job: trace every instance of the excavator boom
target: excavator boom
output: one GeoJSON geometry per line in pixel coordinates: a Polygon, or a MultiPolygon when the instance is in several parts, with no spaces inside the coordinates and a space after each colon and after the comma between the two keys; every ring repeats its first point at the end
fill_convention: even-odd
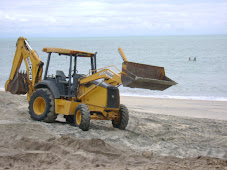
{"type": "Polygon", "coordinates": [[[27,92],[28,100],[29,100],[34,91],[34,85],[42,79],[43,63],[38,56],[36,52],[32,49],[27,41],[27,39],[22,37],[19,37],[17,42],[16,45],[16,50],[12,66],[11,72],[9,78],[6,82],[5,86],[5,90],[10,92],[13,94],[26,94],[27,92]],[[19,72],[19,70],[21,66],[23,60],[24,60],[26,67],[26,71],[25,73],[19,72]]]}

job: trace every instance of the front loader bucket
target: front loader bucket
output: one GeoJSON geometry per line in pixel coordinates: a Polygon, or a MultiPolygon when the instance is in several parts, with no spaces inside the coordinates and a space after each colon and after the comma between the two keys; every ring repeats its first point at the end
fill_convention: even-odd
{"type": "Polygon", "coordinates": [[[9,81],[9,79],[6,83],[6,88],[5,86],[6,91],[8,91],[13,94],[26,94],[27,92],[25,84],[25,80],[27,79],[27,74],[21,73],[17,73],[12,81],[9,81]]]}
{"type": "Polygon", "coordinates": [[[172,86],[172,85],[176,85],[177,83],[165,76],[165,72],[163,67],[159,67],[150,65],[141,64],[132,62],[124,61],[122,64],[122,73],[121,78],[123,86],[129,87],[132,88],[138,88],[154,90],[158,90],[162,91],[172,86]]]}

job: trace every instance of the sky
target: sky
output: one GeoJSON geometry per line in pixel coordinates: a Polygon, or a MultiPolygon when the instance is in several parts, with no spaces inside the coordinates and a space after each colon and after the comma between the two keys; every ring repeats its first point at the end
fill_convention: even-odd
{"type": "Polygon", "coordinates": [[[123,0],[97,0],[93,1],[83,0],[0,0],[0,38],[12,38],[21,36],[28,37],[92,37],[115,36],[142,36],[165,35],[189,35],[212,34],[227,34],[227,0],[123,0]]]}

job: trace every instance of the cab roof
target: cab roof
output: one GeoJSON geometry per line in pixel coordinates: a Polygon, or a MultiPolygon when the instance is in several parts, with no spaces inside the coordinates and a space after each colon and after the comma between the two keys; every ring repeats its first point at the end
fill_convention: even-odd
{"type": "Polygon", "coordinates": [[[51,53],[57,53],[61,55],[66,55],[70,56],[71,55],[75,56],[77,55],[79,57],[91,57],[95,54],[93,53],[91,53],[83,51],[73,50],[69,49],[57,48],[52,48],[46,47],[45,49],[44,47],[42,51],[44,52],[51,53]]]}

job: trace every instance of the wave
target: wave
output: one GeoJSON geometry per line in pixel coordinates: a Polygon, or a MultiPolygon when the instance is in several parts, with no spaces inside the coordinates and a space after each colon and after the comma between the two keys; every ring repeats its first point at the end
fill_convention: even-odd
{"type": "Polygon", "coordinates": [[[176,99],[182,99],[197,100],[201,100],[216,101],[227,101],[227,98],[226,97],[222,97],[208,96],[180,96],[164,95],[142,95],[127,93],[121,93],[121,96],[125,96],[140,97],[156,98],[161,98],[176,99]]]}
{"type": "MultiPolygon", "coordinates": [[[[197,100],[201,100],[216,101],[227,101],[227,98],[226,97],[222,97],[208,96],[181,96],[165,95],[141,95],[129,93],[121,93],[121,96],[125,96],[140,97],[144,97],[157,98],[161,98],[176,99],[182,99],[197,100]]],[[[5,91],[5,88],[0,88],[0,91],[5,91]]]]}

